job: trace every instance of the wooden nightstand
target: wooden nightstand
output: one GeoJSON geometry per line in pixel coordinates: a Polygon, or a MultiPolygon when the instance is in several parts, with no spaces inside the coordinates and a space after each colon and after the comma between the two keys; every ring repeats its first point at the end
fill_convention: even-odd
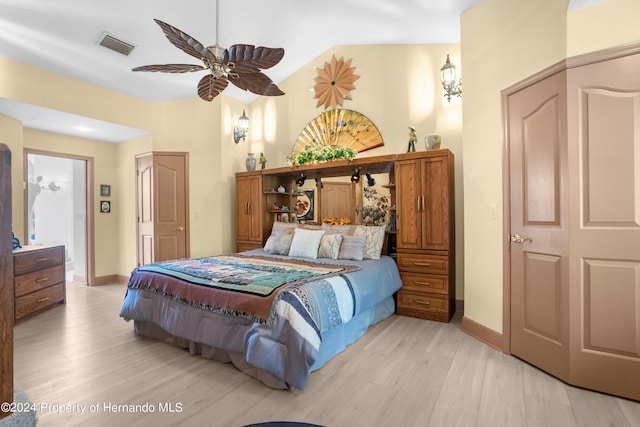
{"type": "Polygon", "coordinates": [[[15,309],[15,322],[32,316],[52,307],[56,304],[64,304],[66,299],[65,264],[65,246],[27,246],[13,251],[14,269],[15,309]]]}

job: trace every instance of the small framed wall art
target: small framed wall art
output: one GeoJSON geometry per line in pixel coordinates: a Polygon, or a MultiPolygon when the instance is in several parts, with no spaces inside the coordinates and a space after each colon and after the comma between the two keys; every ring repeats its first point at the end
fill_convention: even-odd
{"type": "Polygon", "coordinates": [[[100,193],[102,197],[110,197],[111,193],[111,186],[109,185],[101,185],[100,188],[100,193]]]}
{"type": "Polygon", "coordinates": [[[101,201],[100,204],[100,212],[103,213],[110,213],[111,209],[111,202],[109,201],[101,201]]]}

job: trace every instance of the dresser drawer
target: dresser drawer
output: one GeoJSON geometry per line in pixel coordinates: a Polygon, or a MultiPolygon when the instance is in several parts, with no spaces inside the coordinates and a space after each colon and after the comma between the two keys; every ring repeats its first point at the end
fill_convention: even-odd
{"type": "Polygon", "coordinates": [[[411,271],[421,273],[426,273],[448,275],[448,256],[443,256],[427,254],[405,253],[397,253],[397,263],[400,271],[411,271]]]}
{"type": "Polygon", "coordinates": [[[15,277],[15,296],[19,297],[24,295],[47,287],[59,283],[63,281],[65,272],[64,269],[60,264],[56,266],[20,275],[15,277]]]}
{"type": "Polygon", "coordinates": [[[440,293],[438,294],[448,295],[448,278],[445,276],[435,276],[401,271],[400,274],[402,281],[402,290],[411,290],[421,292],[440,293]]]}
{"type": "Polygon", "coordinates": [[[15,299],[15,319],[17,320],[29,315],[37,312],[56,303],[63,301],[64,297],[64,285],[62,283],[19,297],[15,299]]]}
{"type": "Polygon", "coordinates": [[[426,294],[415,292],[408,292],[401,289],[398,293],[398,298],[397,302],[399,310],[402,308],[429,312],[448,313],[448,301],[445,296],[441,297],[436,295],[426,294]]]}
{"type": "Polygon", "coordinates": [[[18,252],[14,253],[14,275],[17,276],[22,274],[39,270],[58,265],[64,264],[64,246],[59,246],[57,247],[46,248],[34,250],[26,250],[23,252],[18,252]]]}

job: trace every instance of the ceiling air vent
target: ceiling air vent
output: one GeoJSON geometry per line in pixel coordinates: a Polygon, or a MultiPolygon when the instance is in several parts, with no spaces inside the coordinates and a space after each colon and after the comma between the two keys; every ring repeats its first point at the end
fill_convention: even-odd
{"type": "Polygon", "coordinates": [[[135,46],[131,44],[119,39],[112,35],[105,32],[100,37],[97,43],[102,46],[110,49],[126,56],[130,54],[135,47],[135,46]]]}

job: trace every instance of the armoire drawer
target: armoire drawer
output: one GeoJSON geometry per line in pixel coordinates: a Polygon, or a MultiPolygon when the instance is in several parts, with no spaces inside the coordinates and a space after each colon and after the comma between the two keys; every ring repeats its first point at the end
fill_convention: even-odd
{"type": "Polygon", "coordinates": [[[435,276],[410,272],[401,271],[400,274],[402,281],[402,289],[422,292],[437,293],[447,295],[448,293],[448,280],[447,276],[435,276]]]}
{"type": "Polygon", "coordinates": [[[426,273],[448,275],[448,256],[444,255],[443,256],[430,254],[408,253],[403,253],[399,252],[397,255],[397,260],[399,271],[411,271],[421,273],[426,273]]]}
{"type": "Polygon", "coordinates": [[[448,313],[448,302],[446,297],[415,292],[408,292],[402,290],[398,292],[398,308],[407,308],[415,310],[444,313],[448,313]]]}

